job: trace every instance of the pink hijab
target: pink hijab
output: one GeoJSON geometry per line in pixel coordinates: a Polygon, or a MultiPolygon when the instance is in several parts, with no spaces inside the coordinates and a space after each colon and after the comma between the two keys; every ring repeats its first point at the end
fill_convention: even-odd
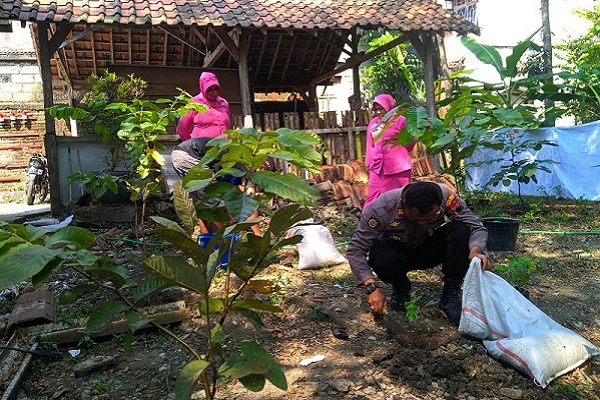
{"type": "Polygon", "coordinates": [[[383,107],[387,113],[388,112],[395,106],[395,100],[392,95],[386,94],[378,94],[374,99],[372,103],[372,105],[376,103],[383,107]]]}

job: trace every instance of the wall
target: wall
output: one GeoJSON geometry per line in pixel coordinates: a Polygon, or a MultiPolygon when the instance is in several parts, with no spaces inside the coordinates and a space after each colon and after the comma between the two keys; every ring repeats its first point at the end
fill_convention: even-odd
{"type": "Polygon", "coordinates": [[[3,116],[4,122],[0,116],[0,192],[7,192],[24,190],[24,186],[27,176],[24,171],[29,159],[34,152],[43,152],[44,121],[42,84],[29,26],[22,28],[19,22],[12,22],[12,32],[0,32],[0,112],[3,116]],[[25,121],[20,120],[24,111],[29,118],[25,121]],[[11,112],[15,115],[17,121],[10,121],[11,112]]]}

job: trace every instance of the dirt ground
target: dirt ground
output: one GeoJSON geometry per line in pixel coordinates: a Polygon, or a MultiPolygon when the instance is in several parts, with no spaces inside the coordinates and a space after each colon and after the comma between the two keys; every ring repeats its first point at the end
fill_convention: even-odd
{"type": "MultiPolygon", "coordinates": [[[[393,330],[370,313],[363,290],[353,286],[349,266],[345,264],[312,270],[299,270],[293,266],[299,261],[294,249],[281,252],[279,263],[272,265],[266,273],[278,283],[280,290],[268,298],[283,309],[283,313],[263,315],[265,327],[258,330],[242,317],[232,315],[224,329],[236,339],[256,340],[281,363],[287,378],[288,390],[284,392],[268,383],[263,391],[254,394],[235,381],[222,381],[216,398],[253,400],[272,399],[290,400],[311,399],[459,399],[472,400],[497,399],[600,399],[600,357],[593,358],[542,389],[529,377],[488,354],[481,341],[462,337],[432,303],[438,300],[442,287],[440,270],[411,273],[414,294],[422,297],[417,303],[418,318],[409,323],[405,315],[391,314],[399,325],[393,330]],[[319,360],[302,367],[301,362],[317,356],[319,360]]],[[[507,256],[530,257],[539,267],[525,287],[532,302],[556,321],[595,344],[600,346],[600,234],[582,235],[582,231],[600,231],[600,204],[591,202],[563,201],[545,202],[539,198],[528,213],[521,213],[521,230],[541,232],[519,234],[516,251],[491,253],[494,264],[508,263],[507,256]]],[[[125,352],[121,335],[71,343],[57,348],[63,356],[58,360],[36,357],[15,398],[20,400],[93,399],[173,399],[174,382],[182,366],[192,358],[184,349],[163,333],[151,329],[135,334],[131,353],[125,352]],[[107,357],[104,364],[80,376],[73,373],[77,365],[98,356],[107,357]],[[80,350],[78,357],[70,357],[67,350],[80,350]]],[[[340,207],[324,207],[317,212],[316,219],[329,227],[342,254],[356,220],[356,214],[340,207]]],[[[183,290],[163,296],[160,301],[185,300],[192,317],[170,327],[201,350],[204,339],[199,328],[203,321],[194,309],[195,299],[183,290]]],[[[140,251],[137,245],[128,241],[104,240],[97,250],[112,256],[134,271],[139,268],[140,251]]],[[[52,290],[59,292],[77,278],[62,272],[48,281],[52,290]]],[[[481,216],[501,215],[484,201],[471,206],[481,216]]],[[[77,309],[60,306],[58,314],[63,320],[79,315],[77,309]]],[[[111,236],[131,237],[131,231],[123,229],[109,232],[111,236]]],[[[92,299],[78,307],[93,307],[97,299],[92,299]]],[[[97,230],[97,236],[105,236],[106,230],[97,230]]],[[[192,398],[203,398],[200,390],[192,398]]]]}

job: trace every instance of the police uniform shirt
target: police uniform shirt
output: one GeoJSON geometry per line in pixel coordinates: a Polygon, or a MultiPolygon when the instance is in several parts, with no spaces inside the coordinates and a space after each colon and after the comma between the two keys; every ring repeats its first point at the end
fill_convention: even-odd
{"type": "Polygon", "coordinates": [[[378,241],[391,240],[396,241],[401,247],[414,248],[421,246],[434,231],[446,222],[446,218],[463,222],[471,228],[471,235],[469,241],[469,247],[479,246],[483,250],[487,240],[487,230],[482,224],[479,218],[469,209],[464,201],[460,198],[446,185],[437,183],[442,188],[443,198],[440,210],[435,216],[424,224],[418,224],[407,219],[404,214],[402,195],[403,191],[408,185],[401,188],[388,191],[375,200],[363,211],[360,221],[348,247],[346,254],[354,275],[355,284],[359,285],[367,279],[374,278],[374,274],[367,262],[367,255],[371,247],[378,241]]]}

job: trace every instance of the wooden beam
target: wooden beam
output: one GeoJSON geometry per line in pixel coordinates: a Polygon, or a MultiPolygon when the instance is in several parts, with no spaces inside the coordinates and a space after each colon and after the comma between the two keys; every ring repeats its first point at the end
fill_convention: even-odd
{"type": "Polygon", "coordinates": [[[261,48],[256,66],[256,70],[254,72],[254,76],[255,80],[258,76],[258,73],[261,67],[263,58],[268,41],[268,36],[264,35],[263,36],[263,40],[261,46],[261,48]]]}
{"type": "Polygon", "coordinates": [[[297,35],[294,35],[292,39],[292,44],[288,50],[288,54],[284,68],[281,76],[283,80],[285,80],[288,68],[293,54],[295,50],[295,46],[297,37],[297,35]]]}
{"type": "Polygon", "coordinates": [[[341,66],[332,71],[319,76],[311,81],[311,84],[317,84],[330,78],[346,70],[357,66],[370,59],[398,45],[399,44],[408,40],[407,36],[402,35],[398,38],[379,47],[368,53],[361,52],[351,57],[341,66]]]}
{"type": "Polygon", "coordinates": [[[207,55],[204,52],[196,47],[188,41],[184,39],[179,37],[171,32],[160,26],[156,27],[161,30],[168,35],[169,35],[186,45],[191,48],[203,55],[207,55]]]}
{"type": "Polygon", "coordinates": [[[78,67],[76,51],[73,43],[70,43],[69,46],[72,54],[73,62],[73,66],[75,70],[75,74],[78,79],[81,79],[81,75],[78,67]]]}
{"type": "Polygon", "coordinates": [[[226,47],[224,43],[220,42],[218,46],[212,51],[207,53],[205,58],[204,59],[203,67],[206,68],[210,68],[225,51],[226,47]]]}
{"type": "Polygon", "coordinates": [[[163,65],[167,66],[168,48],[168,37],[169,37],[166,31],[164,31],[163,48],[163,65]]]}
{"type": "Polygon", "coordinates": [[[225,45],[230,54],[235,60],[239,65],[240,61],[239,49],[232,39],[229,35],[226,29],[221,27],[216,27],[218,28],[214,28],[214,32],[222,43],[225,45]]]}
{"type": "Polygon", "coordinates": [[[114,64],[114,41],[113,30],[111,27],[110,32],[110,50],[111,64],[114,64]]]}
{"type": "Polygon", "coordinates": [[[56,26],[56,29],[49,41],[48,46],[51,57],[61,46],[63,41],[73,28],[74,24],[67,23],[65,24],[60,24],[56,26]]]}
{"type": "Polygon", "coordinates": [[[191,32],[197,37],[199,38],[202,43],[206,46],[207,46],[207,41],[205,36],[200,32],[196,26],[192,26],[191,28],[191,32]]]}
{"type": "Polygon", "coordinates": [[[92,56],[93,68],[95,74],[99,74],[98,73],[96,58],[96,50],[95,41],[93,33],[92,32],[91,39],[91,52],[92,56]]]}
{"type": "Polygon", "coordinates": [[[146,61],[147,65],[150,65],[150,53],[151,43],[150,30],[149,28],[146,32],[146,61]]]}
{"type": "Polygon", "coordinates": [[[276,62],[280,47],[281,45],[282,38],[281,34],[278,38],[277,44],[274,53],[271,63],[268,76],[268,80],[272,80],[272,74],[275,67],[276,62]]]}
{"type": "MultiPolygon", "coordinates": [[[[351,56],[352,54],[349,50],[344,47],[346,46],[340,46],[336,44],[334,44],[331,40],[317,36],[318,39],[321,40],[326,43],[331,47],[333,47],[339,50],[344,53],[345,53],[351,56]]],[[[331,32],[330,35],[332,34],[336,34],[337,33],[331,32]]]]}

